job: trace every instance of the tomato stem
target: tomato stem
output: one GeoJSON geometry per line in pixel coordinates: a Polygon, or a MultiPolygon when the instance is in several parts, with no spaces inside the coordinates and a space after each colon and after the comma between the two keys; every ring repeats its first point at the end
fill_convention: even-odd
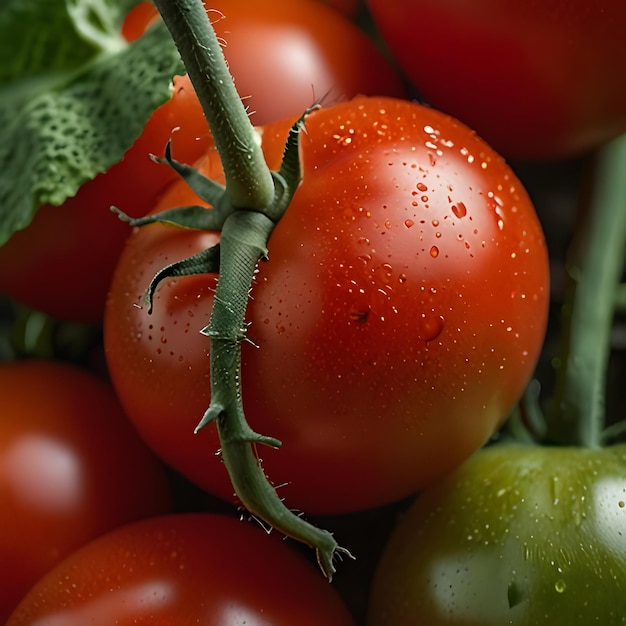
{"type": "Polygon", "coordinates": [[[228,193],[233,206],[261,210],[270,204],[274,196],[274,185],[270,171],[266,164],[257,136],[230,74],[219,42],[201,0],[155,0],[154,4],[161,14],[175,42],[212,132],[223,165],[228,193]]]}
{"type": "MultiPolygon", "coordinates": [[[[322,571],[330,580],[335,572],[334,559],[349,552],[338,545],[330,532],[317,528],[286,507],[264,473],[257,452],[257,445],[281,446],[277,439],[254,432],[245,418],[241,389],[241,343],[246,337],[245,315],[252,281],[258,262],[267,255],[267,242],[274,227],[285,211],[301,179],[298,142],[299,134],[309,110],[294,124],[288,137],[280,170],[272,173],[267,166],[257,136],[248,118],[227,68],[221,48],[201,0],[154,0],[176,43],[209,123],[224,169],[226,184],[224,191],[171,159],[168,152],[165,160],[179,172],[196,192],[215,208],[210,213],[217,216],[211,227],[221,229],[220,244],[206,253],[175,264],[157,274],[150,287],[150,295],[163,275],[179,275],[219,267],[219,275],[209,325],[201,332],[210,338],[210,405],[195,431],[214,421],[219,434],[222,457],[237,496],[250,513],[280,531],[314,548],[322,571]]],[[[196,207],[182,207],[143,221],[130,221],[138,225],[161,219],[188,227],[206,227],[205,218],[198,219],[196,207]]]]}
{"type": "Polygon", "coordinates": [[[249,511],[274,527],[316,549],[319,566],[330,580],[335,572],[333,560],[337,554],[350,554],[338,545],[331,533],[314,526],[288,509],[267,480],[254,448],[258,444],[279,448],[281,444],[278,440],[252,431],[245,418],[240,389],[240,343],[246,336],[244,320],[248,294],[240,289],[244,277],[251,282],[258,260],[266,255],[267,250],[258,243],[267,239],[275,224],[266,216],[256,211],[238,210],[225,221],[220,240],[221,255],[229,261],[219,278],[218,287],[209,325],[203,332],[211,338],[211,403],[196,431],[215,419],[220,437],[222,458],[231,478],[236,493],[249,511]],[[239,325],[235,326],[232,320],[239,320],[239,325]]]}
{"type": "Polygon", "coordinates": [[[626,236],[626,134],[606,145],[596,157],[594,185],[586,220],[579,220],[579,231],[572,247],[568,270],[572,287],[562,312],[564,355],[558,365],[554,409],[549,420],[547,438],[556,444],[600,447],[605,426],[605,391],[612,322],[617,303],[618,286],[624,265],[626,236]]]}

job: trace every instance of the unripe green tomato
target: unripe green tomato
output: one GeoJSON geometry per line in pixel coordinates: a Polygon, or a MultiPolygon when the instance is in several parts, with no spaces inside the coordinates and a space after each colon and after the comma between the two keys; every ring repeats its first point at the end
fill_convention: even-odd
{"type": "Polygon", "coordinates": [[[590,626],[594,624],[608,626],[626,623],[626,445],[603,449],[555,448],[515,445],[498,445],[481,451],[442,481],[423,492],[401,520],[385,550],[374,581],[368,623],[372,626],[398,625],[407,626],[590,626]]]}

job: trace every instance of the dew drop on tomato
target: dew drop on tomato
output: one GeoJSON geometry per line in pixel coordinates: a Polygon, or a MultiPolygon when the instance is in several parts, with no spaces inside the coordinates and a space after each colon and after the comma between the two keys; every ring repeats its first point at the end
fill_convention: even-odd
{"type": "Polygon", "coordinates": [[[422,314],[418,321],[418,334],[420,339],[426,342],[432,341],[438,337],[442,333],[445,323],[443,316],[438,316],[422,314]]]}
{"type": "Polygon", "coordinates": [[[466,216],[467,214],[467,209],[464,203],[463,202],[459,202],[457,203],[452,205],[452,211],[455,215],[457,217],[460,219],[466,216]]]}

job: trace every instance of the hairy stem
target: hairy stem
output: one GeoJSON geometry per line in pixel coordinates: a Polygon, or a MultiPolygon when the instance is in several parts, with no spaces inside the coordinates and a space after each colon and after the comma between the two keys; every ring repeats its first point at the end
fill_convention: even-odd
{"type": "Polygon", "coordinates": [[[271,174],[266,164],[255,132],[230,74],[219,42],[201,0],[154,0],[155,5],[161,14],[176,44],[193,86],[197,94],[214,137],[224,170],[229,197],[234,207],[263,210],[271,203],[274,195],[274,187],[271,174]]]}
{"type": "Polygon", "coordinates": [[[580,224],[579,241],[574,249],[569,271],[573,283],[570,297],[563,310],[566,353],[558,369],[554,411],[549,423],[548,439],[556,443],[567,445],[599,446],[605,424],[605,389],[612,323],[617,301],[616,296],[623,267],[626,242],[626,134],[610,143],[599,152],[588,220],[580,224]]]}
{"type": "Polygon", "coordinates": [[[221,255],[221,270],[215,296],[215,302],[208,327],[203,331],[210,337],[211,361],[211,403],[197,430],[215,419],[220,439],[222,457],[230,476],[237,495],[247,510],[278,530],[316,549],[319,566],[330,580],[335,570],[333,560],[337,554],[350,554],[338,545],[331,533],[312,525],[287,508],[265,476],[256,449],[256,445],[281,446],[278,440],[254,432],[245,419],[241,396],[240,377],[240,342],[245,339],[244,321],[248,295],[247,289],[242,292],[241,285],[251,283],[258,261],[266,255],[265,243],[275,224],[271,220],[260,212],[241,210],[232,214],[225,222],[220,239],[221,255]]]}
{"type": "MultiPolygon", "coordinates": [[[[299,134],[308,111],[296,122],[286,142],[282,165],[278,172],[271,172],[266,165],[257,137],[234,86],[218,42],[201,0],[154,0],[174,39],[203,108],[224,168],[226,184],[223,190],[167,156],[165,160],[213,207],[211,227],[221,227],[220,244],[210,251],[166,268],[152,281],[151,288],[156,288],[161,276],[177,275],[219,267],[219,275],[210,322],[203,332],[210,340],[211,403],[195,431],[212,421],[216,423],[220,440],[222,457],[237,496],[250,512],[279,531],[315,548],[320,568],[330,580],[335,571],[334,558],[350,552],[338,546],[331,533],[312,525],[286,507],[263,472],[256,448],[260,445],[279,447],[280,441],[253,431],[245,419],[241,390],[241,343],[245,338],[245,315],[251,283],[259,260],[266,256],[269,236],[286,209],[300,181],[299,134]]],[[[206,218],[198,218],[197,207],[184,207],[149,219],[162,219],[190,227],[199,221],[206,224],[206,218]]]]}

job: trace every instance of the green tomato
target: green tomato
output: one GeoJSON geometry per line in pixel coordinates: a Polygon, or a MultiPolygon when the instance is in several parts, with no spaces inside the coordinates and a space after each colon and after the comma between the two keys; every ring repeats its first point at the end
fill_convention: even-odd
{"type": "Polygon", "coordinates": [[[482,450],[446,478],[422,493],[400,521],[383,553],[373,584],[368,623],[372,626],[396,625],[409,626],[535,626],[614,625],[626,623],[626,444],[604,449],[555,448],[515,445],[500,445],[482,450]]]}

